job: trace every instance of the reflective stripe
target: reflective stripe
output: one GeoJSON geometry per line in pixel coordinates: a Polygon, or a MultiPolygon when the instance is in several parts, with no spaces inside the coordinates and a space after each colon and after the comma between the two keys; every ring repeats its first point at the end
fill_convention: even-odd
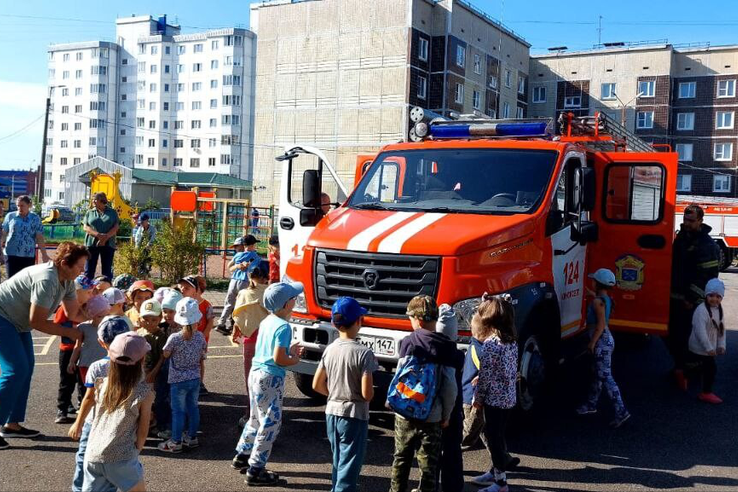
{"type": "Polygon", "coordinates": [[[473,363],[477,370],[481,369],[480,368],[480,362],[476,349],[474,345],[471,345],[470,350],[471,348],[471,355],[473,363]]]}
{"type": "Polygon", "coordinates": [[[703,289],[701,289],[695,285],[693,284],[690,285],[690,290],[694,293],[698,294],[699,296],[704,297],[705,295],[705,293],[703,289]]]}
{"type": "Polygon", "coordinates": [[[712,260],[714,261],[709,261],[698,264],[697,266],[701,268],[716,268],[720,265],[718,260],[712,260]]]}

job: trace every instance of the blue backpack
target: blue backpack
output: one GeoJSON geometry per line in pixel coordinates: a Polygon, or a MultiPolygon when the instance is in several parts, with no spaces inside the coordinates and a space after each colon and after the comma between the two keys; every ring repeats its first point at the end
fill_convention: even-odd
{"type": "Polygon", "coordinates": [[[440,376],[440,367],[436,364],[429,363],[414,356],[409,356],[406,361],[396,372],[388,390],[387,405],[396,413],[406,418],[423,421],[427,419],[430,413],[439,388],[440,376]]]}

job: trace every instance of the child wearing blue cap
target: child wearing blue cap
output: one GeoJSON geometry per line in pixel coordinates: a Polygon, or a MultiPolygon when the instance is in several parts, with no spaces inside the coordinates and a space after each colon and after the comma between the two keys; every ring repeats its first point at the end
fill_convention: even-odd
{"type": "Polygon", "coordinates": [[[330,442],[333,456],[332,491],[337,492],[355,491],[363,462],[368,435],[369,403],[373,397],[373,372],[378,369],[378,363],[372,351],[359,343],[356,339],[361,326],[362,317],[368,313],[356,300],[350,297],[340,297],[333,305],[331,314],[333,326],[339,331],[339,338],[332,342],[324,352],[313,380],[313,390],[328,397],[325,410],[328,438],[330,442]]]}
{"type": "Polygon", "coordinates": [[[271,313],[261,322],[249,379],[250,418],[242,433],[236,448],[237,453],[231,465],[247,475],[246,482],[249,486],[274,485],[280,481],[277,474],[266,469],[266,465],[274,442],[279,432],[282,418],[282,403],[284,392],[285,367],[297,365],[305,349],[297,345],[291,345],[292,337],[292,330],[288,322],[295,305],[296,299],[304,291],[303,284],[297,283],[278,282],[269,286],[264,293],[264,307],[271,313]]]}

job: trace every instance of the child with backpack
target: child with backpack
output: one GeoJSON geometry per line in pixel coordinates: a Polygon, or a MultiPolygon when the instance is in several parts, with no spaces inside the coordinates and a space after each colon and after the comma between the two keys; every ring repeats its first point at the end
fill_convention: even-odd
{"type": "Polygon", "coordinates": [[[148,432],[154,393],[143,378],[143,360],[150,347],[143,337],[132,332],[127,332],[115,337],[109,348],[110,363],[107,377],[95,380],[95,411],[84,460],[84,475],[83,492],[95,492],[115,487],[124,491],[146,491],[143,468],[139,460],[139,453],[143,448],[148,432]]]}
{"type": "Polygon", "coordinates": [[[277,474],[265,468],[274,442],[279,433],[282,417],[282,405],[286,372],[285,367],[296,365],[305,351],[298,345],[291,345],[292,331],[288,321],[294,308],[297,296],[303,292],[303,284],[280,282],[267,287],[264,294],[264,304],[270,314],[261,322],[249,379],[250,409],[250,418],[242,433],[236,448],[237,453],[232,462],[232,466],[246,474],[246,484],[256,486],[265,486],[277,484],[280,480],[277,474]]]}
{"type": "Polygon", "coordinates": [[[480,492],[508,492],[508,487],[506,474],[508,457],[505,435],[506,427],[511,410],[516,404],[516,387],[518,367],[518,349],[514,318],[514,310],[510,301],[502,296],[485,296],[472,319],[472,328],[484,341],[480,361],[480,367],[473,404],[478,408],[483,408],[485,420],[485,432],[492,462],[490,471],[471,480],[476,485],[489,485],[480,492]]]}
{"type": "Polygon", "coordinates": [[[431,296],[416,296],[408,304],[407,313],[414,331],[401,341],[399,353],[400,358],[396,372],[388,392],[387,404],[395,413],[395,449],[390,492],[403,492],[407,490],[410,471],[417,452],[417,459],[421,475],[417,491],[422,492],[435,492],[437,485],[437,472],[442,444],[442,429],[447,427],[456,401],[457,391],[454,368],[456,352],[456,344],[440,333],[436,333],[436,324],[438,317],[438,306],[431,296]]]}
{"type": "Polygon", "coordinates": [[[248,287],[240,291],[236,300],[233,312],[234,325],[231,342],[243,344],[243,354],[245,393],[247,401],[245,414],[239,421],[239,426],[245,426],[250,414],[248,381],[257,342],[259,325],[269,314],[264,305],[263,297],[268,284],[268,264],[264,260],[259,260],[249,274],[249,282],[248,287]]]}
{"type": "Polygon", "coordinates": [[[586,321],[590,334],[589,351],[594,355],[595,363],[595,376],[591,385],[587,402],[576,410],[579,415],[595,414],[603,385],[613,406],[614,418],[610,423],[611,428],[618,428],[630,418],[630,414],[623,403],[620,391],[612,375],[612,355],[614,348],[614,340],[609,329],[609,321],[612,308],[612,301],[607,292],[616,285],[616,278],[613,272],[603,267],[590,276],[594,283],[596,297],[588,307],[586,321]]]}
{"type": "Polygon", "coordinates": [[[350,297],[340,297],[334,302],[331,312],[332,323],[339,332],[339,338],[334,341],[325,349],[313,380],[313,390],[328,397],[325,410],[326,416],[327,433],[333,455],[332,480],[332,492],[351,492],[357,490],[357,485],[365,453],[368,433],[369,403],[373,397],[373,372],[378,369],[378,363],[372,351],[358,342],[356,338],[361,327],[362,317],[368,313],[356,300],[350,297]]]}
{"type": "Polygon", "coordinates": [[[693,360],[692,368],[688,372],[690,376],[692,372],[702,372],[702,389],[698,396],[701,401],[713,404],[722,403],[722,399],[713,393],[713,385],[717,371],[716,356],[724,355],[726,350],[726,343],[725,326],[723,318],[723,309],[721,304],[725,293],[725,286],[721,280],[715,278],[708,281],[705,290],[706,297],[705,302],[697,306],[693,315],[692,324],[692,330],[689,340],[689,350],[693,360]]]}

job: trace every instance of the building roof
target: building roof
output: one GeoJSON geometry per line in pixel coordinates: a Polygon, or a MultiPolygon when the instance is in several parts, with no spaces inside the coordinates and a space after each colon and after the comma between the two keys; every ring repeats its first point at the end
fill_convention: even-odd
{"type": "Polygon", "coordinates": [[[252,183],[249,181],[222,174],[202,172],[183,172],[161,171],[133,168],[133,179],[137,182],[175,186],[185,186],[189,187],[198,186],[238,188],[252,190],[252,183]]]}

